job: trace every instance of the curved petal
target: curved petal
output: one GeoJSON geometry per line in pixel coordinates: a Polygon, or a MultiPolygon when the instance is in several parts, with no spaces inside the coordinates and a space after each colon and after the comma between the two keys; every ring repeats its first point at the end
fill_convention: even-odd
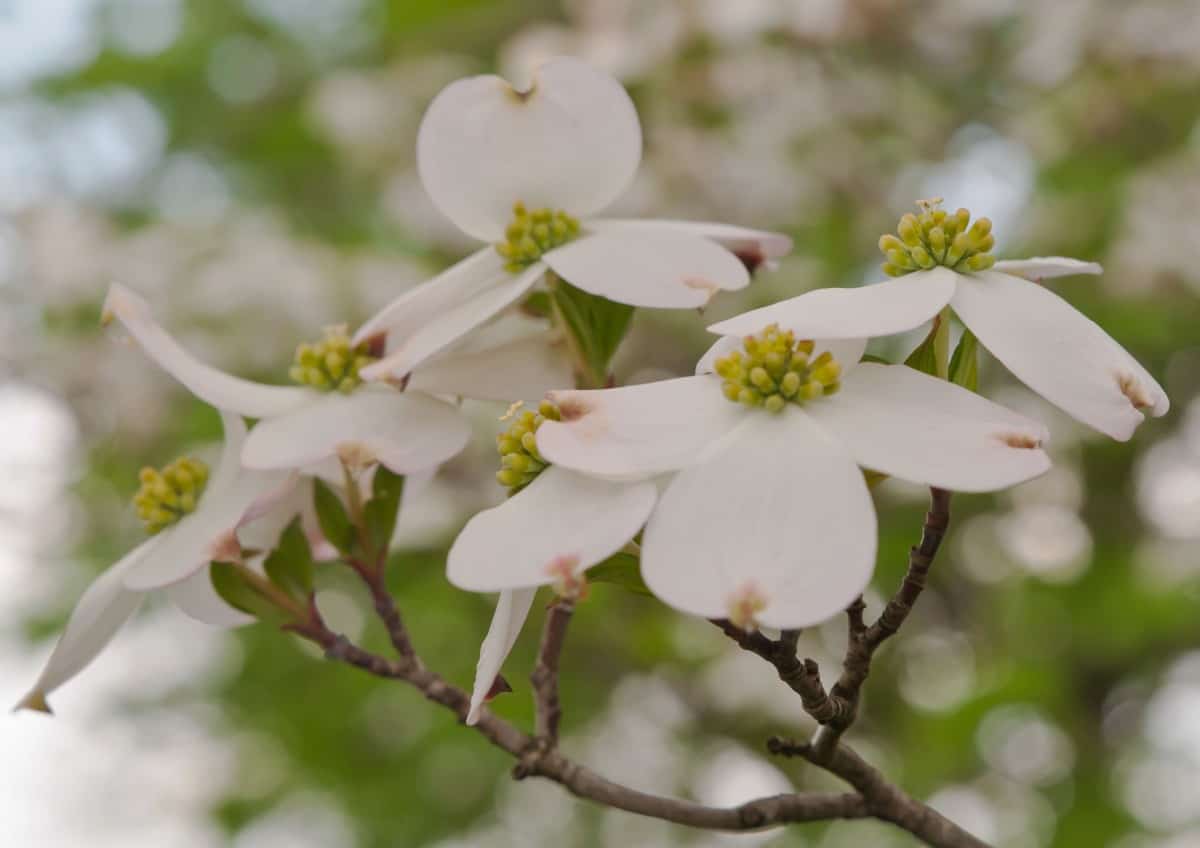
{"type": "Polygon", "coordinates": [[[785,234],[748,228],[721,223],[663,219],[593,219],[588,222],[588,229],[597,232],[630,230],[661,231],[684,233],[717,242],[738,256],[746,264],[752,267],[781,258],[792,251],[793,240],[785,234]]]}
{"type": "Polygon", "coordinates": [[[466,724],[470,726],[478,723],[483,705],[526,620],[536,593],[536,587],[502,592],[488,632],[481,646],[466,724]]]}
{"type": "Polygon", "coordinates": [[[1142,421],[1144,410],[1157,417],[1169,409],[1167,394],[1148,372],[1100,327],[1054,293],[1037,284],[1008,274],[987,271],[964,276],[951,304],[956,313],[995,357],[1030,388],[1081,422],[1120,441],[1127,440],[1142,421]]]}
{"type": "Polygon", "coordinates": [[[611,479],[627,479],[648,476],[685,467],[699,460],[703,454],[730,432],[746,414],[745,408],[726,399],[716,377],[698,376],[605,390],[549,392],[548,397],[562,409],[563,421],[546,421],[538,428],[537,443],[540,453],[550,461],[583,473],[611,479]]]}
{"type": "Polygon", "coordinates": [[[709,331],[722,335],[746,335],[760,332],[769,324],[778,324],[781,328],[793,330],[799,338],[869,338],[903,332],[918,326],[935,316],[951,300],[959,275],[940,267],[873,284],[854,288],[826,288],[808,292],[799,296],[757,309],[709,326],[709,331]]]}
{"type": "Polygon", "coordinates": [[[493,348],[465,353],[449,352],[429,361],[415,372],[409,384],[409,390],[421,390],[437,395],[455,395],[474,399],[508,401],[541,398],[547,391],[572,386],[574,379],[569,360],[551,332],[544,332],[536,336],[520,339],[493,348]]]}
{"type": "Polygon", "coordinates": [[[158,540],[152,537],[134,549],[93,581],[77,603],[69,618],[64,630],[34,686],[16,708],[50,712],[46,697],[85,668],[108,644],[120,628],[135,612],[144,597],[143,593],[128,590],[123,583],[127,573],[158,544],[158,540]]]}
{"type": "Polygon", "coordinates": [[[436,466],[461,451],[469,439],[469,425],[453,406],[420,393],[361,389],[350,395],[330,394],[294,413],[260,422],[250,433],[242,453],[243,465],[256,469],[301,469],[351,447],[379,461],[398,474],[407,474],[436,466]]]}
{"type": "Polygon", "coordinates": [[[215,627],[226,628],[240,627],[255,622],[255,618],[229,605],[216,592],[212,585],[208,568],[203,568],[184,579],[166,587],[165,591],[169,599],[183,612],[192,618],[215,627]]]}
{"type": "Polygon", "coordinates": [[[536,263],[527,269],[516,275],[504,271],[476,294],[442,313],[427,315],[423,323],[409,335],[403,337],[393,334],[393,339],[389,339],[389,353],[382,359],[361,370],[363,379],[373,380],[404,377],[428,359],[461,339],[510,305],[532,288],[545,273],[545,265],[536,263]]]}
{"type": "Polygon", "coordinates": [[[843,441],[860,466],[910,481],[962,492],[982,492],[1005,488],[1040,475],[1050,468],[1050,459],[1040,446],[1049,438],[1044,426],[956,385],[925,375],[905,366],[864,363],[842,381],[841,390],[834,396],[806,405],[804,409],[834,437],[843,441]]]}
{"type": "Polygon", "coordinates": [[[240,456],[247,437],[247,428],[243,417],[220,408],[219,412],[223,430],[223,444],[217,467],[209,479],[206,491],[211,494],[227,491],[234,486],[242,470],[240,456]]]}
{"type": "Polygon", "coordinates": [[[544,254],[543,261],[557,274],[580,289],[619,302],[650,308],[703,308],[720,290],[739,290],[750,283],[749,271],[735,255],[715,243],[689,234],[632,229],[590,234],[544,254]]]}
{"type": "Polygon", "coordinates": [[[755,608],[754,622],[782,629],[809,626],[837,614],[864,590],[874,569],[877,531],[874,507],[860,470],[842,446],[797,408],[776,415],[761,412],[747,418],[716,456],[680,472],[665,491],[645,530],[642,547],[642,574],[650,590],[664,602],[682,611],[707,618],[737,618],[733,611],[744,603],[755,608]]]}
{"type": "Polygon", "coordinates": [[[641,131],[634,105],[618,81],[576,58],[557,58],[540,67],[527,92],[518,92],[503,78],[488,75],[463,79],[449,85],[433,100],[422,121],[417,142],[418,169],[423,183],[438,209],[468,234],[489,242],[502,239],[515,202],[520,201],[530,208],[558,208],[580,218],[605,208],[622,193],[634,174],[641,157],[641,131]]]}
{"type": "Polygon", "coordinates": [[[1084,274],[1097,275],[1102,273],[1101,264],[1063,257],[1033,257],[1025,260],[1000,260],[995,263],[992,270],[1020,277],[1033,281],[1037,281],[1065,276],[1084,274]]]}
{"type": "Polygon", "coordinates": [[[148,302],[122,285],[114,284],[110,289],[103,308],[102,321],[106,324],[115,317],[154,361],[200,399],[214,406],[256,418],[268,417],[295,409],[312,399],[312,391],[301,387],[275,386],[256,383],[226,374],[200,361],[178,344],[153,320],[148,302]]]}
{"type": "Polygon", "coordinates": [[[575,575],[611,556],[634,537],[649,516],[658,494],[655,485],[649,482],[620,483],[591,478],[553,465],[537,477],[528,487],[496,507],[478,513],[466,525],[449,551],[446,576],[453,585],[472,591],[490,591],[551,584],[563,576],[561,569],[565,563],[575,575]]]}
{"type": "MultiPolygon", "coordinates": [[[[814,341],[814,356],[826,351],[831,353],[836,361],[841,365],[843,378],[856,367],[865,352],[867,344],[867,339],[819,339],[814,341]]],[[[734,336],[724,336],[719,339],[705,353],[697,363],[695,371],[696,375],[712,373],[716,360],[742,347],[743,343],[742,337],[734,336]]]]}

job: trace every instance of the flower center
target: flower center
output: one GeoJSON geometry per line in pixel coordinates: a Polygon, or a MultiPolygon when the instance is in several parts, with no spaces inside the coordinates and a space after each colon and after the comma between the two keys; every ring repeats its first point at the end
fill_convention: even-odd
{"type": "Polygon", "coordinates": [[[742,348],[716,360],[714,369],[722,379],[722,389],[727,399],[752,407],[760,407],[772,412],[780,412],[789,402],[799,404],[835,393],[840,386],[841,366],[827,350],[811,360],[815,342],[808,340],[796,340],[792,331],[782,331],[773,323],[759,334],[745,337],[742,348]]]}
{"type": "Polygon", "coordinates": [[[506,270],[516,273],[539,261],[543,254],[572,240],[580,234],[580,223],[564,211],[545,208],[529,211],[520,201],[513,205],[513,218],[506,228],[505,241],[496,243],[495,249],[506,261],[506,270]]]}
{"type": "Polygon", "coordinates": [[[376,359],[369,352],[369,341],[353,347],[345,324],[324,329],[324,338],[317,342],[300,344],[297,348],[289,375],[294,382],[323,391],[351,392],[362,382],[358,372],[376,359]]]}
{"type": "Polygon", "coordinates": [[[505,432],[497,436],[497,448],[501,458],[501,468],[495,476],[500,484],[509,488],[509,496],[514,495],[530,484],[550,464],[538,452],[536,441],[536,431],[545,420],[561,421],[561,412],[556,405],[548,401],[543,401],[536,412],[529,410],[522,411],[505,432]]]}
{"type": "Polygon", "coordinates": [[[881,237],[878,244],[886,259],[881,269],[888,275],[898,277],[915,271],[929,269],[940,265],[959,271],[981,271],[991,267],[996,259],[988,252],[995,246],[989,218],[978,218],[971,224],[969,211],[961,207],[951,215],[941,208],[941,198],[917,202],[921,210],[919,216],[908,212],[900,219],[897,229],[898,235],[887,234],[881,237]]]}
{"type": "Polygon", "coordinates": [[[171,462],[160,470],[145,466],[138,474],[141,484],[132,501],[147,533],[153,535],[177,522],[188,514],[194,511],[207,483],[209,471],[205,463],[190,457],[184,457],[171,462]]]}

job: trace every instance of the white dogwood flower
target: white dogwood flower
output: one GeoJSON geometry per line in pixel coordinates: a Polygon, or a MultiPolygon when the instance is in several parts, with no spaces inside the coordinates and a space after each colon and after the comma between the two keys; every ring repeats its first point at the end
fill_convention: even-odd
{"type": "Polygon", "coordinates": [[[920,215],[905,214],[896,234],[882,237],[879,244],[887,259],[883,269],[898,279],[858,288],[817,290],[716,324],[708,329],[724,335],[740,335],[773,322],[802,336],[815,333],[827,338],[861,338],[893,334],[916,328],[949,307],[978,340],[1023,383],[1077,420],[1117,440],[1128,440],[1147,413],[1156,417],[1167,413],[1170,401],[1154,377],[1100,327],[1037,281],[1066,275],[1102,273],[1099,264],[1058,257],[996,262],[989,252],[994,243],[986,217],[969,224],[970,214],[963,208],[950,215],[928,202],[920,215]]]}
{"type": "Polygon", "coordinates": [[[146,592],[161,588],[176,606],[191,617],[218,627],[234,627],[255,619],[227,605],[212,588],[207,567],[212,560],[240,559],[242,546],[269,548],[298,507],[288,495],[294,490],[295,476],[286,473],[253,471],[241,467],[240,456],[248,433],[240,415],[221,412],[226,439],[219,463],[210,480],[206,465],[190,457],[175,461],[161,471],[143,468],[141,489],[133,501],[151,536],[97,578],[82,595],[39,678],[17,708],[50,712],[46,697],[85,668],[102,651],[139,606],[146,592]]]}
{"type": "Polygon", "coordinates": [[[618,81],[575,58],[557,58],[541,67],[526,90],[517,90],[497,75],[474,76],[452,83],[434,99],[421,123],[417,149],[419,174],[435,205],[460,229],[488,245],[440,275],[399,297],[356,332],[355,344],[385,332],[398,342],[388,357],[363,369],[364,378],[403,377],[428,357],[516,301],[550,272],[589,293],[635,306],[689,309],[705,305],[717,291],[744,288],[750,276],[739,254],[752,266],[787,254],[792,244],[786,236],[720,224],[677,221],[604,220],[591,217],[610,205],[628,186],[641,160],[642,134],[634,105],[618,81]]]}
{"type": "Polygon", "coordinates": [[[525,411],[497,441],[502,464],[497,480],[510,489],[510,497],[501,505],[478,513],[467,523],[448,553],[447,570],[450,583],[470,591],[502,593],[480,654],[467,723],[477,723],[483,704],[526,619],[538,586],[553,585],[560,596],[576,597],[584,586],[583,572],[606,559],[630,541],[647,520],[658,493],[651,482],[617,482],[593,478],[548,464],[536,449],[536,432],[543,423],[558,419],[558,409],[544,401],[537,413],[525,411]]]}
{"type": "Polygon", "coordinates": [[[860,467],[939,488],[970,492],[1000,489],[1044,473],[1050,462],[1041,445],[1048,435],[1041,425],[954,385],[901,366],[858,363],[865,341],[810,342],[772,326],[755,336],[721,339],[699,363],[696,376],[609,390],[551,392],[549,397],[561,410],[562,421],[548,421],[537,431],[537,448],[548,461],[586,474],[621,480],[679,470],[663,492],[642,536],[642,574],[649,588],[663,601],[685,612],[711,618],[729,618],[740,626],[804,627],[839,612],[864,590],[873,571],[876,551],[876,515],[860,467]]]}

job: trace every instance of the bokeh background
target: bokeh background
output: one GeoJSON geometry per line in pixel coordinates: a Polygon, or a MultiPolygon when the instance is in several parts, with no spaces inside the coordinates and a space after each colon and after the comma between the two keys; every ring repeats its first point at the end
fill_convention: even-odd
{"type": "MultiPolygon", "coordinates": [[[[429,98],[455,77],[493,70],[520,77],[545,56],[571,52],[604,66],[628,85],[645,123],[646,159],[621,212],[739,222],[793,234],[797,251],[740,297],[723,296],[708,314],[718,317],[812,288],[878,280],[876,240],[915,199],[938,195],[993,219],[1002,257],[1057,253],[1104,262],[1103,278],[1066,278],[1054,287],[1130,348],[1169,389],[1173,411],[1119,445],[1074,426],[984,359],[987,392],[1050,423],[1056,468],[1047,476],[997,497],[962,497],[932,585],[901,637],[881,654],[854,742],[898,781],[983,837],[1005,847],[1193,848],[1200,845],[1200,162],[1200,4],[1194,0],[572,0],[7,0],[0,4],[0,700],[17,701],[85,583],[139,537],[129,500],[139,466],[213,448],[218,418],[97,324],[99,304],[113,279],[141,290],[193,350],[242,375],[282,381],[294,345],[333,321],[355,321],[461,255],[470,245],[431,208],[413,168],[414,133],[429,98]]],[[[0,845],[78,848],[395,848],[399,846],[904,846],[912,842],[883,826],[852,824],[737,837],[699,834],[578,804],[552,785],[510,783],[507,758],[405,689],[322,662],[296,640],[259,628],[220,635],[152,602],[97,663],[56,697],[58,717],[0,717],[0,845]]],[[[721,804],[822,781],[800,765],[769,761],[762,739],[807,728],[794,695],[712,628],[612,586],[597,586],[571,629],[565,678],[567,749],[613,778],[721,804]]],[[[478,444],[451,464],[405,515],[393,582],[428,661],[468,685],[493,600],[450,590],[442,576],[444,549],[468,514],[501,495],[491,482],[495,409],[477,408],[478,444]]],[[[702,318],[641,312],[618,361],[622,380],[685,373],[707,342],[702,318]]],[[[889,482],[879,491],[883,549],[872,605],[897,582],[924,509],[924,492],[889,482]]],[[[322,575],[321,607],[346,632],[382,646],[358,588],[333,572],[322,575]]],[[[497,701],[498,711],[525,722],[536,616],[508,666],[516,692],[497,701]]],[[[844,633],[840,620],[805,634],[804,647],[832,671],[844,633]]],[[[876,352],[901,357],[917,340],[888,340],[876,352]]]]}

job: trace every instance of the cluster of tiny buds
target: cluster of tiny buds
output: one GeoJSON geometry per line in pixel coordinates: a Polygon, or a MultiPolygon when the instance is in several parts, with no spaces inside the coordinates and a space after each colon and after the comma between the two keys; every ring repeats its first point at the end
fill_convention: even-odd
{"type": "Polygon", "coordinates": [[[940,208],[941,198],[932,200],[917,202],[922,211],[918,216],[908,212],[899,221],[897,235],[887,234],[879,239],[879,248],[887,259],[881,269],[890,276],[901,276],[916,271],[942,266],[961,271],[981,271],[994,266],[995,258],[988,252],[995,246],[989,218],[978,218],[972,225],[969,210],[960,207],[952,215],[940,208]]]}
{"type": "Polygon", "coordinates": [[[139,473],[140,487],[132,500],[147,533],[153,535],[175,523],[195,509],[208,480],[209,470],[205,463],[190,457],[185,457],[173,461],[160,470],[145,466],[139,473]]]}
{"type": "Polygon", "coordinates": [[[547,252],[576,238],[580,232],[579,221],[562,211],[543,208],[530,211],[520,201],[513,205],[513,219],[506,228],[505,241],[497,243],[495,247],[500,256],[506,260],[506,269],[511,272],[519,272],[536,262],[547,252]]]}
{"type": "Polygon", "coordinates": [[[359,371],[375,360],[368,352],[368,341],[353,347],[345,324],[324,329],[324,338],[315,343],[303,343],[297,347],[293,363],[289,370],[289,376],[295,382],[322,391],[352,392],[361,382],[359,371]]]}
{"type": "Polygon", "coordinates": [[[780,412],[788,402],[798,404],[835,393],[840,386],[841,366],[827,350],[810,359],[815,347],[812,340],[796,340],[792,331],[783,331],[773,323],[759,334],[745,337],[742,350],[736,350],[716,360],[714,370],[722,379],[722,389],[727,399],[752,407],[760,407],[772,412],[780,412]]]}
{"type": "Polygon", "coordinates": [[[510,496],[520,491],[531,483],[549,464],[538,452],[536,441],[536,431],[545,420],[561,421],[561,413],[558,407],[550,401],[542,401],[537,411],[527,410],[520,413],[506,431],[497,436],[497,447],[501,460],[501,468],[496,475],[497,482],[509,489],[510,496]]]}

